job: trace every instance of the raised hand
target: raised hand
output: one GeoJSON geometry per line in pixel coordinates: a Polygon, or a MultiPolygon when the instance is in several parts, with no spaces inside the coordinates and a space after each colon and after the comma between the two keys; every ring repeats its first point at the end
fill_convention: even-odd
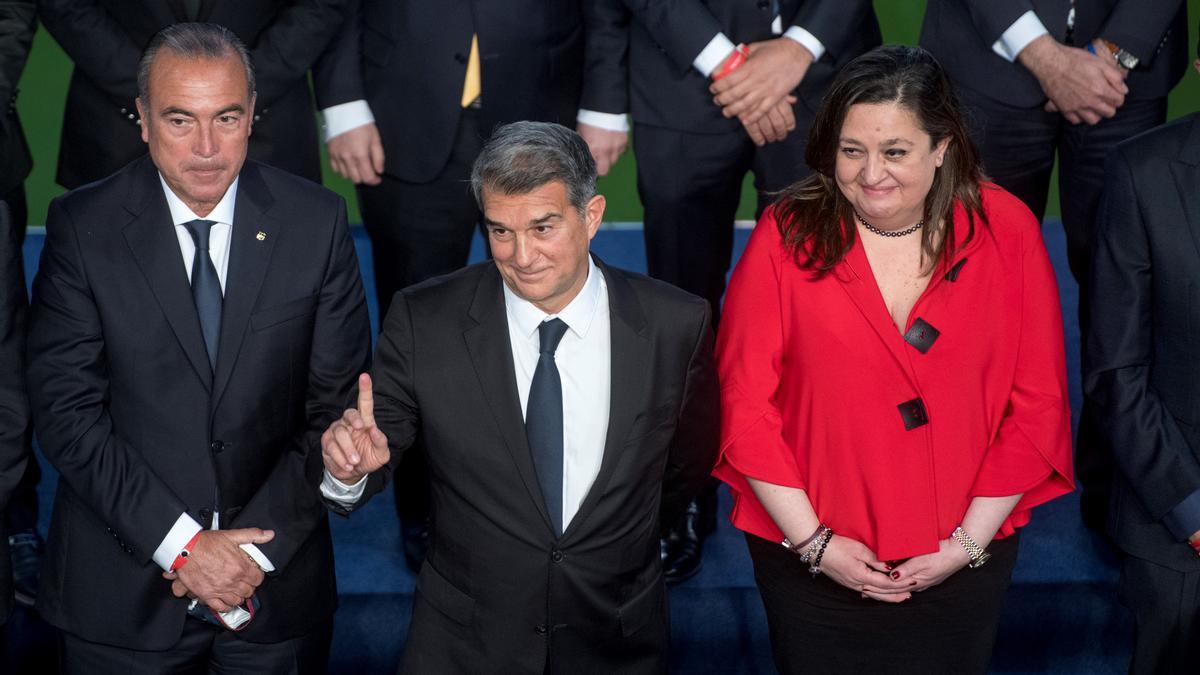
{"type": "Polygon", "coordinates": [[[628,132],[622,131],[613,131],[582,123],[578,123],[577,128],[578,132],[588,145],[590,151],[596,163],[598,175],[605,176],[626,149],[628,141],[628,132]]]}
{"type": "Polygon", "coordinates": [[[820,565],[822,572],[840,585],[860,593],[864,597],[886,602],[898,603],[911,598],[912,583],[910,579],[897,580],[889,576],[890,569],[882,562],[862,543],[847,537],[834,535],[828,543],[820,565]]]}
{"type": "Polygon", "coordinates": [[[966,567],[970,560],[964,548],[951,538],[941,541],[937,552],[914,557],[896,567],[890,574],[897,583],[906,584],[914,593],[940,584],[956,572],[966,567]]]}
{"type": "Polygon", "coordinates": [[[205,530],[200,532],[185,565],[174,572],[164,572],[163,577],[172,581],[172,593],[178,597],[189,595],[199,599],[215,611],[224,612],[243,603],[263,581],[264,573],[252,559],[240,548],[240,544],[265,544],[273,539],[274,532],[255,528],[229,530],[205,530]]]}
{"type": "Polygon", "coordinates": [[[1125,73],[1107,53],[1093,54],[1085,50],[1060,44],[1049,36],[1042,36],[1029,44],[1018,56],[1018,60],[1035,75],[1048,99],[1047,110],[1060,112],[1072,124],[1086,123],[1093,126],[1102,119],[1112,117],[1124,102],[1128,89],[1124,81],[1125,73]]]}
{"type": "Polygon", "coordinates": [[[376,425],[373,410],[374,405],[372,380],[368,374],[364,373],[359,376],[358,384],[359,388],[356,408],[347,409],[342,418],[334,422],[322,436],[322,456],[326,470],[335,478],[346,484],[357,483],[361,478],[385,465],[390,459],[387,437],[376,425]]]}
{"type": "Polygon", "coordinates": [[[346,131],[328,140],[327,145],[331,168],[340,175],[357,184],[378,185],[381,181],[385,157],[380,135],[375,123],[368,123],[346,131]]]}
{"type": "Polygon", "coordinates": [[[728,118],[736,117],[747,127],[769,113],[799,85],[813,61],[811,51],[790,38],[777,38],[748,45],[749,57],[744,64],[710,85],[714,103],[722,108],[723,115],[728,118]]]}

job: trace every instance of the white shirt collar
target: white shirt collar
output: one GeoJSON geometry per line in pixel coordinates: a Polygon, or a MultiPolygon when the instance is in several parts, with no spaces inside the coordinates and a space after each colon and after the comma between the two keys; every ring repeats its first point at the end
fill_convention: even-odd
{"type": "Polygon", "coordinates": [[[533,337],[542,321],[552,318],[561,318],[567,325],[569,330],[580,338],[586,337],[599,303],[601,286],[603,282],[602,275],[589,253],[587,276],[584,287],[558,314],[547,314],[532,303],[516,295],[506,284],[502,284],[508,316],[511,322],[517,326],[520,336],[533,337]]]}
{"type": "MultiPolygon", "coordinates": [[[[210,213],[202,219],[232,225],[233,221],[239,177],[235,177],[234,181],[230,184],[222,198],[210,213]]],[[[160,173],[159,177],[171,216],[173,224],[177,226],[202,218],[197,215],[174,193],[160,173]]]]}

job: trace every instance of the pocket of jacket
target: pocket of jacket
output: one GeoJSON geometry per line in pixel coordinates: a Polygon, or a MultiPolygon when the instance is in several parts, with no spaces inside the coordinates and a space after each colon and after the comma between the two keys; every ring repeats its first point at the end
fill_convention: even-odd
{"type": "Polygon", "coordinates": [[[427,560],[422,566],[417,579],[417,590],[428,603],[454,621],[464,626],[469,626],[472,618],[475,600],[455,586],[434,569],[427,560]]]}
{"type": "Polygon", "coordinates": [[[306,296],[254,312],[249,319],[253,330],[258,331],[290,320],[313,315],[316,310],[316,298],[312,296],[306,296]]]}
{"type": "Polygon", "coordinates": [[[618,614],[621,626],[622,636],[628,638],[640,630],[653,618],[661,615],[662,604],[665,600],[665,589],[661,572],[644,588],[639,591],[629,600],[618,608],[618,614]]]}

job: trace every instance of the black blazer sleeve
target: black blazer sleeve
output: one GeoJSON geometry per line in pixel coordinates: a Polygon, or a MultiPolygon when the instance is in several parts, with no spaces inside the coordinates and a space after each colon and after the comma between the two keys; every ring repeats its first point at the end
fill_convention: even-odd
{"type": "Polygon", "coordinates": [[[20,0],[11,2],[0,1],[0,110],[5,109],[14,94],[29,52],[36,26],[36,15],[34,0],[20,0]]]}
{"type": "Polygon", "coordinates": [[[616,114],[626,113],[629,109],[628,57],[631,16],[626,6],[619,0],[595,0],[583,4],[585,23],[585,59],[582,95],[580,105],[583,109],[616,114]]]}
{"type": "Polygon", "coordinates": [[[76,68],[113,100],[123,105],[129,105],[137,97],[136,72],[144,45],[138,44],[110,12],[94,0],[39,0],[38,14],[45,27],[71,59],[76,68]]]}
{"type": "Polygon", "coordinates": [[[266,109],[293,87],[298,80],[303,80],[325,46],[337,33],[344,19],[346,0],[295,0],[282,9],[249,47],[256,72],[258,95],[257,108],[266,109]]]}
{"type": "Polygon", "coordinates": [[[288,452],[282,453],[269,476],[231,523],[230,527],[256,527],[275,530],[274,540],[258,546],[280,573],[326,514],[318,489],[323,474],[320,437],[331,423],[340,418],[358,374],[368,368],[370,336],[365,297],[354,247],[346,220],[344,201],[339,198],[330,256],[326,264],[323,284],[318,300],[309,356],[307,393],[305,407],[307,431],[296,439],[288,452]]]}
{"type": "Polygon", "coordinates": [[[628,7],[681,72],[691,68],[694,60],[715,36],[724,30],[721,23],[700,0],[623,0],[628,7]]]}
{"type": "Polygon", "coordinates": [[[841,60],[841,55],[860,46],[862,37],[858,34],[874,8],[870,0],[822,0],[817,2],[807,2],[802,5],[792,20],[792,25],[801,27],[814,35],[823,45],[833,60],[841,60]]]}
{"type": "Polygon", "coordinates": [[[321,109],[356,100],[364,100],[368,97],[364,84],[362,42],[362,23],[361,0],[349,0],[346,5],[344,20],[324,52],[313,67],[313,81],[317,107],[321,109]]]}
{"type": "Polygon", "coordinates": [[[40,447],[68,485],[120,540],[131,546],[133,554],[146,563],[187,505],[151,470],[142,457],[154,448],[134,448],[115,428],[108,409],[109,379],[101,319],[86,277],[79,231],[60,199],[51,203],[47,221],[46,237],[37,277],[34,283],[28,337],[28,363],[26,371],[31,408],[40,447]]]}
{"type": "Polygon", "coordinates": [[[1015,21],[1028,11],[1035,9],[1031,0],[1007,0],[1003,2],[995,2],[995,0],[968,0],[967,4],[970,17],[976,29],[990,48],[1015,21]]]}
{"type": "Polygon", "coordinates": [[[719,451],[719,390],[713,353],[714,335],[709,308],[705,305],[688,368],[679,420],[674,437],[671,442],[664,474],[660,521],[665,527],[677,522],[689,502],[700,490],[709,478],[719,451]]]}
{"type": "Polygon", "coordinates": [[[27,297],[22,270],[21,255],[7,203],[0,201],[0,514],[4,509],[23,472],[28,456],[28,433],[29,413],[25,390],[23,369],[27,297]]]}
{"type": "MultiPolygon", "coordinates": [[[[1153,269],[1150,237],[1142,213],[1148,205],[1140,200],[1128,159],[1120,147],[1111,154],[1105,170],[1106,181],[1095,234],[1091,292],[1091,325],[1087,344],[1085,390],[1102,407],[1096,421],[1108,441],[1120,469],[1152,519],[1158,521],[1200,487],[1200,467],[1180,427],[1151,380],[1155,361],[1163,357],[1155,351],[1155,312],[1168,312],[1186,318],[1188,306],[1170,307],[1154,297],[1154,276],[1163,271],[1153,269]]],[[[1179,218],[1179,236],[1186,237],[1187,220],[1179,218]]]]}
{"type": "Polygon", "coordinates": [[[1146,2],[1138,0],[1122,0],[1114,6],[1106,19],[1098,37],[1114,42],[1140,59],[1139,69],[1147,66],[1152,62],[1165,35],[1183,4],[1183,0],[1170,0],[1154,2],[1146,2]]]}

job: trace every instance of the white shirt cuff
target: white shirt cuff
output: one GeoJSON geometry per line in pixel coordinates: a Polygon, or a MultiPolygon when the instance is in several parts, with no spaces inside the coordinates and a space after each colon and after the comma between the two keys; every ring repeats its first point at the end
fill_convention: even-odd
{"type": "Polygon", "coordinates": [[[1021,51],[1034,40],[1049,32],[1033,10],[1029,10],[1020,16],[1000,37],[992,46],[993,51],[1009,62],[1014,62],[1021,51]]]}
{"type": "Polygon", "coordinates": [[[598,128],[616,132],[629,132],[629,126],[627,115],[623,113],[618,114],[579,109],[576,122],[598,128]]]}
{"type": "Polygon", "coordinates": [[[694,60],[693,65],[704,77],[710,77],[713,71],[735,50],[736,46],[729,38],[722,33],[717,33],[694,60]]]}
{"type": "Polygon", "coordinates": [[[782,36],[794,40],[806,48],[812,54],[814,62],[820,60],[826,51],[824,45],[812,34],[805,29],[799,26],[791,26],[782,36]]]}
{"type": "Polygon", "coordinates": [[[330,474],[328,470],[325,470],[320,488],[322,496],[329,500],[349,508],[358,502],[365,490],[367,476],[365,475],[353,485],[348,485],[343,483],[330,474]]]}
{"type": "Polygon", "coordinates": [[[255,544],[239,544],[240,548],[266,573],[275,572],[275,567],[271,562],[255,544]]]}
{"type": "Polygon", "coordinates": [[[175,559],[192,538],[204,528],[185,512],[180,515],[175,523],[164,538],[153,554],[152,558],[155,563],[165,571],[170,571],[175,559]]]}
{"type": "Polygon", "coordinates": [[[323,109],[325,143],[337,136],[360,126],[373,123],[375,120],[367,102],[363,100],[356,100],[323,109]]]}

